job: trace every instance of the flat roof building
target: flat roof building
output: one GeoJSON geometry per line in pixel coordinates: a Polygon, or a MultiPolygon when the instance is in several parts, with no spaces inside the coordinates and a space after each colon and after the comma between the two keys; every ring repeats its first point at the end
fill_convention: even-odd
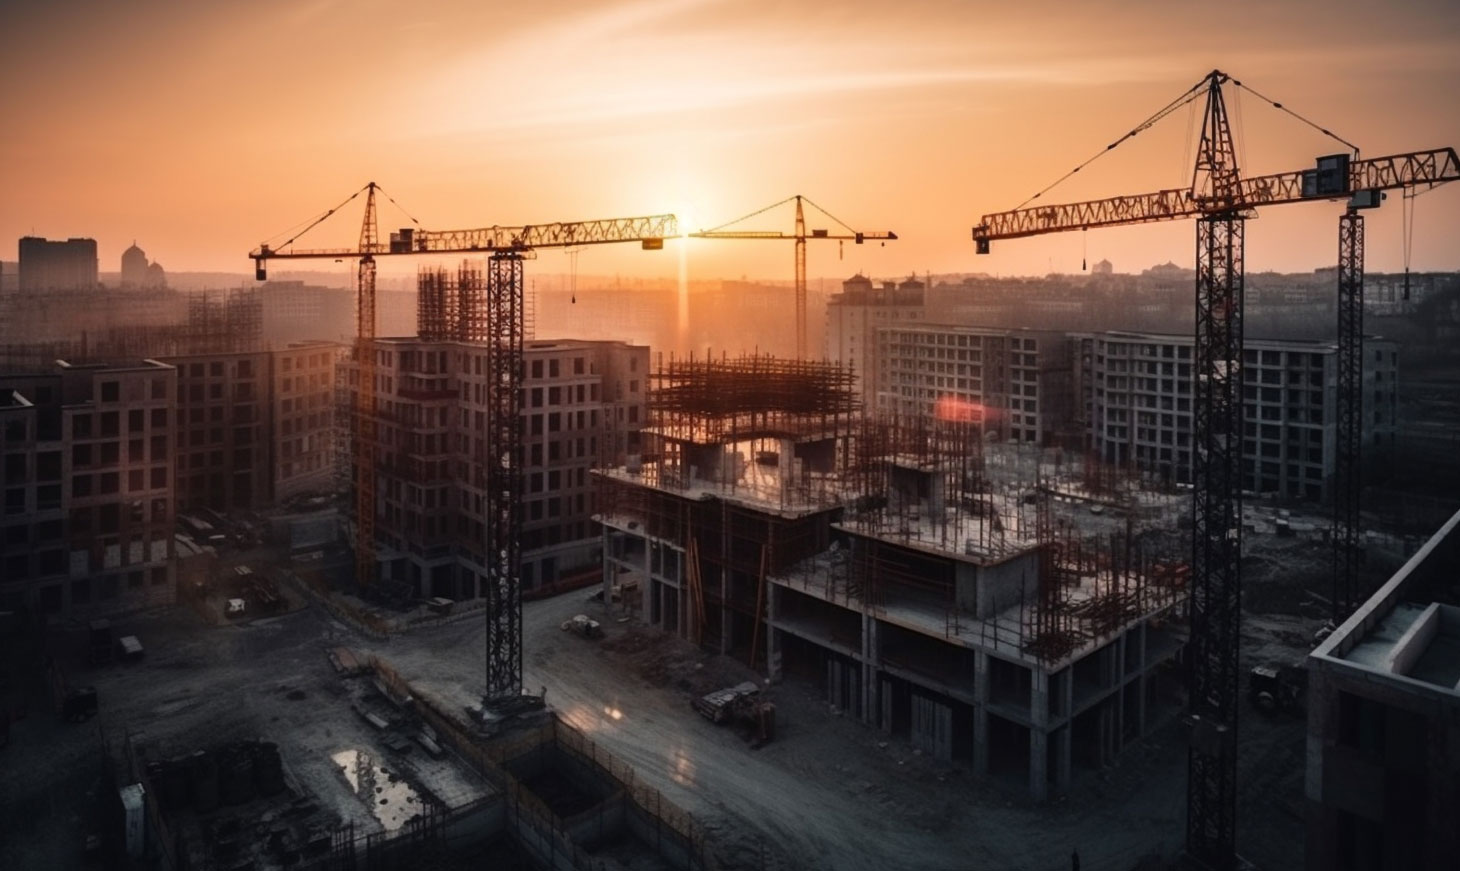
{"type": "Polygon", "coordinates": [[[0,607],[20,607],[43,613],[79,618],[172,603],[175,599],[174,484],[171,443],[176,409],[176,369],[152,359],[133,363],[72,363],[60,360],[51,374],[0,377],[0,419],[2,426],[0,485],[5,501],[0,528],[0,607]]]}
{"type": "Polygon", "coordinates": [[[1450,518],[1397,573],[1310,654],[1307,664],[1309,675],[1306,793],[1308,828],[1306,867],[1312,871],[1357,871],[1361,869],[1424,871],[1454,868],[1460,847],[1460,703],[1460,515],[1450,518]]]}
{"type": "Polygon", "coordinates": [[[1072,415],[1071,344],[1065,333],[1017,329],[984,328],[938,324],[912,324],[877,327],[876,410],[882,414],[933,416],[967,411],[980,415],[986,436],[995,440],[1051,445],[1069,440],[1072,415]]]}
{"type": "Polygon", "coordinates": [[[923,320],[926,316],[924,283],[912,277],[900,283],[888,281],[877,287],[869,277],[859,274],[843,282],[843,290],[827,300],[824,358],[848,366],[858,381],[858,398],[865,408],[875,407],[877,386],[877,331],[879,327],[923,320]]]}
{"type": "MultiPolygon", "coordinates": [[[[1166,481],[1191,483],[1193,414],[1192,336],[1114,331],[1094,334],[1073,334],[1076,425],[1085,432],[1088,446],[1108,463],[1133,465],[1166,481]]],[[[1336,406],[1337,350],[1333,342],[1286,340],[1247,340],[1243,346],[1244,488],[1253,492],[1311,501],[1326,500],[1336,465],[1337,410],[1336,406]]],[[[1365,340],[1363,440],[1367,459],[1376,459],[1393,446],[1397,427],[1398,348],[1394,342],[1370,337],[1365,340]]]]}
{"type": "Polygon", "coordinates": [[[30,236],[19,239],[19,288],[21,292],[48,290],[93,290],[99,285],[99,264],[96,241],[88,238],[73,238],[55,241],[30,236]]]}
{"type": "MultiPolygon", "coordinates": [[[[377,338],[377,536],[383,576],[406,585],[418,595],[463,599],[479,598],[486,575],[487,498],[484,461],[490,386],[484,342],[406,338],[377,338]]],[[[595,494],[588,470],[598,465],[624,462],[640,450],[638,431],[643,426],[649,349],[617,341],[531,340],[524,347],[523,419],[522,588],[528,590],[589,580],[597,576],[599,536],[592,521],[595,494]]],[[[342,361],[346,387],[353,392],[358,381],[358,364],[342,361]]]]}

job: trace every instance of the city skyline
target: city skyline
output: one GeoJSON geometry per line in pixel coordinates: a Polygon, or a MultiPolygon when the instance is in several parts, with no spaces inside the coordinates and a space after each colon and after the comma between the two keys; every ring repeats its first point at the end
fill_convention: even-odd
{"type": "MultiPolygon", "coordinates": [[[[0,19],[19,40],[0,65],[20,87],[0,98],[11,132],[0,145],[10,195],[0,236],[97,237],[101,263],[113,263],[135,236],[171,271],[245,271],[245,252],[262,240],[324,211],[373,178],[427,227],[442,228],[676,212],[689,231],[723,222],[800,192],[858,229],[897,231],[896,245],[811,251],[810,274],[1073,273],[1090,261],[1191,263],[1190,228],[1181,223],[1000,244],[989,257],[975,258],[968,231],[981,214],[1011,208],[1123,133],[1216,66],[1362,147],[1365,156],[1450,144],[1460,137],[1460,116],[1444,110],[1446,88],[1460,73],[1453,47],[1460,10],[1435,1],[1402,4],[1407,15],[1358,3],[1237,5],[1213,21],[1145,2],[1064,9],[1060,5],[915,4],[889,24],[868,3],[778,8],[747,16],[721,2],[555,3],[529,13],[445,2],[418,7],[405,19],[391,5],[318,3],[196,9],[157,2],[122,7],[9,3],[0,19]]],[[[1191,120],[1183,110],[1044,197],[1051,202],[1177,186],[1189,180],[1191,120]]],[[[655,277],[725,277],[782,280],[791,273],[788,251],[690,240],[664,256],[598,249],[581,257],[580,272],[655,277]]],[[[1253,270],[1310,271],[1335,259],[1337,203],[1273,213],[1248,234],[1248,263],[1253,270]]],[[[1315,156],[1346,149],[1250,96],[1233,107],[1243,171],[1260,173],[1307,167],[1315,156]]],[[[1416,202],[1412,266],[1417,270],[1454,269],[1455,191],[1442,189],[1416,202]]],[[[1396,200],[1371,215],[1367,261],[1374,272],[1403,269],[1401,204],[1396,200]]],[[[320,242],[350,241],[359,232],[356,212],[342,212],[317,231],[320,242]]],[[[381,232],[409,220],[383,202],[381,232]]],[[[542,272],[567,272],[566,257],[546,253],[542,272]]],[[[790,228],[789,211],[765,216],[762,226],[790,228]]]]}

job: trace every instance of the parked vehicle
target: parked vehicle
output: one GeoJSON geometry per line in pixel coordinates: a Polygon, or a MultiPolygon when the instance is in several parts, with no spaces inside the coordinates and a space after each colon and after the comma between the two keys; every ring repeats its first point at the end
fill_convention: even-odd
{"type": "Polygon", "coordinates": [[[1307,673],[1304,668],[1293,666],[1259,666],[1251,669],[1249,676],[1249,698],[1254,706],[1267,713],[1286,711],[1297,713],[1303,711],[1307,685],[1307,673]]]}
{"type": "Polygon", "coordinates": [[[747,741],[756,749],[773,740],[775,733],[775,705],[760,698],[760,688],[756,683],[748,681],[732,687],[715,691],[693,700],[692,707],[707,719],[716,724],[730,723],[736,726],[747,741]]]}
{"type": "Polygon", "coordinates": [[[599,638],[602,634],[601,626],[598,621],[594,620],[583,614],[579,614],[564,622],[560,628],[565,631],[570,631],[587,638],[599,638]]]}

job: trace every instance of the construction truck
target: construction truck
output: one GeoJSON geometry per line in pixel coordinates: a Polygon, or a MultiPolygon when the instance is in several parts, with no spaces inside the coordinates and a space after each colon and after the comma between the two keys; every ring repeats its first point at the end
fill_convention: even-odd
{"type": "Polygon", "coordinates": [[[1270,714],[1282,711],[1302,713],[1307,687],[1307,671],[1302,666],[1278,666],[1259,666],[1251,669],[1248,682],[1249,698],[1255,708],[1270,714]]]}
{"type": "Polygon", "coordinates": [[[735,686],[715,691],[692,700],[692,707],[705,718],[716,724],[732,723],[754,749],[758,749],[775,738],[775,704],[760,698],[760,688],[756,683],[748,681],[735,686]]]}

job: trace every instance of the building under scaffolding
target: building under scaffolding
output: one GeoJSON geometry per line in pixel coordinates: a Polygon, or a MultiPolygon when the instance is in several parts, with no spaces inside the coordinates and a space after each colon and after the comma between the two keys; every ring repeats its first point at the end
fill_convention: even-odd
{"type": "Polygon", "coordinates": [[[606,591],[635,588],[645,621],[762,669],[772,681],[791,673],[823,682],[829,702],[875,727],[904,736],[939,759],[965,761],[976,771],[1023,777],[1036,799],[1065,788],[1075,764],[1099,767],[1150,729],[1181,683],[1170,669],[1184,642],[1185,566],[1154,552],[1142,530],[1154,509],[1135,500],[1113,501],[1086,489],[1080,470],[1034,461],[1023,480],[1009,474],[1015,463],[988,456],[978,411],[949,405],[932,418],[861,417],[849,370],[833,364],[751,357],[669,360],[655,373],[644,456],[599,474],[606,591]]]}
{"type": "Polygon", "coordinates": [[[115,292],[85,295],[47,294],[42,299],[17,296],[0,299],[0,371],[46,370],[56,359],[113,359],[262,351],[262,302],[258,289],[239,288],[230,290],[183,293],[169,290],[115,292]]]}

